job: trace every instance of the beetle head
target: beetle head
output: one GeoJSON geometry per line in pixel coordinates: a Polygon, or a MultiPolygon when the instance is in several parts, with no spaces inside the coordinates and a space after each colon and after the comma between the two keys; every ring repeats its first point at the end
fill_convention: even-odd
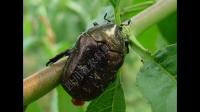
{"type": "Polygon", "coordinates": [[[115,24],[111,23],[107,23],[109,24],[105,24],[100,26],[96,26],[94,27],[89,29],[87,33],[91,35],[97,42],[101,42],[105,43],[109,46],[110,50],[111,50],[124,53],[125,51],[126,53],[125,48],[125,43],[124,41],[126,37],[124,36],[127,36],[123,34],[123,28],[124,28],[123,26],[119,26],[115,24]]]}

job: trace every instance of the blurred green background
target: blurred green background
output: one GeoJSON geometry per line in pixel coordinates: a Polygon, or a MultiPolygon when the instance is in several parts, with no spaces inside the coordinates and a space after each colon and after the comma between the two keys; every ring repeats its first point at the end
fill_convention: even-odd
{"type": "MultiPolygon", "coordinates": [[[[23,0],[23,78],[27,77],[33,73],[45,67],[45,64],[49,59],[65,49],[73,47],[74,44],[78,38],[78,35],[83,32],[92,25],[92,22],[96,21],[99,23],[103,23],[103,16],[106,12],[110,12],[112,9],[112,7],[109,0],[23,0]]],[[[130,52],[126,57],[124,64],[122,67],[122,85],[124,90],[126,103],[126,112],[152,112],[150,104],[145,100],[135,84],[136,75],[141,67],[141,63],[139,58],[131,49],[130,52]]],[[[138,37],[139,42],[146,48],[153,52],[169,44],[176,43],[176,12],[159,23],[154,25],[149,28],[138,37]]],[[[76,107],[72,105],[71,101],[71,97],[63,90],[61,86],[59,86],[38,100],[34,102],[27,107],[26,112],[84,112],[89,102],[83,107],[76,107]]],[[[139,3],[146,1],[147,0],[121,0],[120,5],[121,10],[139,3]]],[[[123,15],[122,19],[128,19],[138,13],[140,11],[136,11],[123,15]]]]}

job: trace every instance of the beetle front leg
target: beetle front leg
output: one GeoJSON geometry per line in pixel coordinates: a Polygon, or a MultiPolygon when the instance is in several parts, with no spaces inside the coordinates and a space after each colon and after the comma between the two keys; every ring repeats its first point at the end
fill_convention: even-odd
{"type": "Polygon", "coordinates": [[[64,56],[69,56],[71,54],[72,50],[73,49],[67,49],[67,50],[58,54],[54,57],[50,59],[49,60],[46,64],[47,67],[48,65],[54,63],[60,59],[64,56]]]}
{"type": "Polygon", "coordinates": [[[129,46],[129,41],[126,37],[125,41],[125,45],[127,53],[128,54],[129,53],[129,49],[128,44],[129,46]]]}
{"type": "Polygon", "coordinates": [[[96,22],[93,23],[94,26],[98,26],[99,24],[96,22]]]}

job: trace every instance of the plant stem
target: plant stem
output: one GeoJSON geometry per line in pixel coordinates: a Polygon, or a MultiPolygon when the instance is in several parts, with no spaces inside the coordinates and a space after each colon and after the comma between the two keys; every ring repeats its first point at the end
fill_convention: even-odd
{"type": "Polygon", "coordinates": [[[139,3],[135,5],[126,7],[121,10],[122,16],[124,13],[137,12],[135,11],[140,11],[152,5],[154,5],[152,4],[156,2],[152,1],[147,1],[145,2],[139,3]]]}
{"type": "Polygon", "coordinates": [[[131,19],[132,20],[131,29],[132,33],[137,37],[139,35],[146,29],[152,25],[160,21],[166,17],[170,14],[176,11],[177,5],[177,0],[160,0],[158,1],[153,5],[148,8],[147,8],[143,11],[138,14],[131,19]]]}
{"type": "Polygon", "coordinates": [[[66,61],[66,58],[63,59],[59,61],[54,64],[50,65],[50,66],[45,68],[38,72],[31,75],[25,79],[23,81],[23,105],[24,107],[41,97],[50,91],[58,85],[60,81],[61,75],[62,70],[64,65],[66,61]]]}
{"type": "Polygon", "coordinates": [[[114,9],[115,13],[114,11],[115,17],[115,22],[118,26],[119,25],[121,24],[120,13],[120,9],[119,4],[120,6],[120,0],[116,0],[116,5],[115,3],[114,9]]]}
{"type": "Polygon", "coordinates": [[[140,13],[136,16],[132,18],[133,24],[130,25],[130,29],[132,32],[130,33],[131,37],[130,39],[131,43],[130,45],[134,51],[138,53],[142,58],[148,59],[152,59],[151,55],[149,51],[143,48],[143,46],[139,43],[135,37],[136,36],[142,33],[142,31],[143,31],[152,25],[156,23],[154,22],[158,22],[164,18],[171,13],[172,13],[177,10],[176,9],[177,1],[175,0],[159,0],[153,5],[140,13]],[[164,12],[161,10],[165,10],[164,12]]]}
{"type": "Polygon", "coordinates": [[[119,8],[115,10],[115,23],[119,25],[121,24],[120,13],[120,9],[119,8]]]}
{"type": "MultiPolygon", "coordinates": [[[[65,59],[59,61],[51,66],[45,68],[38,72],[33,74],[29,77],[23,80],[23,105],[24,107],[31,103],[32,102],[38,99],[50,91],[58,85],[60,80],[62,71],[65,63],[66,62],[66,58],[63,58],[65,59]]],[[[146,9],[134,17],[132,19],[134,24],[131,24],[131,30],[133,34],[133,35],[137,36],[142,33],[145,29],[165,18],[168,15],[176,10],[176,0],[160,0],[155,4],[146,9]]],[[[133,49],[134,49],[141,54],[139,55],[148,56],[150,55],[143,49],[136,44],[132,42],[131,45],[133,49]]]]}

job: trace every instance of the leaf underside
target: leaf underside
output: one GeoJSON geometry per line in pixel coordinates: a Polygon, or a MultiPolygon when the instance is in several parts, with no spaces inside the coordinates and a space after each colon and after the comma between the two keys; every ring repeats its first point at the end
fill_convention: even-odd
{"type": "Polygon", "coordinates": [[[146,99],[148,100],[152,107],[153,112],[176,112],[177,108],[177,84],[176,80],[177,68],[176,47],[176,43],[158,51],[153,55],[153,59],[148,60],[144,61],[144,64],[139,73],[137,76],[137,85],[143,94],[146,99]]]}
{"type": "Polygon", "coordinates": [[[120,82],[120,80],[118,79],[116,80],[110,85],[109,86],[101,95],[90,103],[88,107],[86,112],[125,112],[125,102],[124,95],[120,82]]]}

